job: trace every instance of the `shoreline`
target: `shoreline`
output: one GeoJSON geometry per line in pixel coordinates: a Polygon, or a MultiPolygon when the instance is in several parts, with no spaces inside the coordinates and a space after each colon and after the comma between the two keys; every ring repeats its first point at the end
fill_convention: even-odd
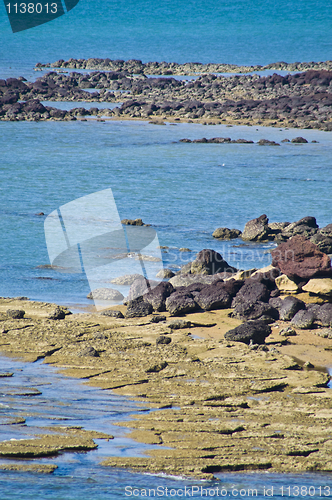
{"type": "MultiPolygon", "coordinates": [[[[143,443],[160,445],[160,449],[150,451],[147,457],[113,457],[102,462],[103,465],[153,473],[163,472],[167,474],[202,479],[212,479],[214,472],[230,471],[265,470],[276,472],[332,471],[328,434],[330,415],[329,407],[332,393],[326,386],[329,376],[325,372],[302,368],[285,352],[276,329],[266,341],[267,350],[253,349],[244,344],[226,341],[222,338],[225,331],[241,323],[238,319],[228,317],[228,310],[188,314],[183,318],[190,321],[191,327],[172,331],[167,325],[172,318],[166,312],[167,324],[150,324],[150,318],[117,319],[96,314],[72,314],[59,321],[47,319],[55,308],[54,304],[1,299],[0,312],[3,333],[0,349],[5,356],[19,357],[31,362],[43,358],[43,362],[55,366],[63,374],[84,380],[87,385],[108,389],[159,410],[143,415],[134,415],[132,420],[116,424],[132,429],[128,437],[143,443]],[[4,316],[7,308],[25,309],[27,319],[11,319],[4,316]],[[167,333],[173,341],[167,345],[156,345],[156,337],[167,333]],[[253,451],[256,445],[265,451],[253,451]],[[315,437],[311,434],[315,423],[315,437]],[[301,400],[301,412],[297,409],[301,400]]],[[[297,339],[301,348],[310,346],[311,356],[302,356],[302,362],[319,362],[319,350],[332,362],[332,339],[323,339],[307,331],[304,337],[300,335],[297,339]]],[[[115,309],[125,311],[125,305],[115,309]]]]}

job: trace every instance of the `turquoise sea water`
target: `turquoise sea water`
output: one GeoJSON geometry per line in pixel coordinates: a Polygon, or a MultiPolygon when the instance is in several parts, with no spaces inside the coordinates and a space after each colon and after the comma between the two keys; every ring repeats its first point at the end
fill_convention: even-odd
{"type": "MultiPolygon", "coordinates": [[[[159,126],[139,122],[23,123],[0,122],[0,296],[25,295],[33,299],[64,303],[76,308],[87,303],[88,283],[81,275],[68,275],[37,267],[49,263],[44,234],[44,217],[34,215],[40,212],[48,214],[62,205],[82,196],[108,188],[112,189],[121,219],[141,217],[156,229],[161,245],[170,247],[163,257],[165,266],[177,266],[191,259],[201,248],[213,248],[221,252],[230,264],[243,268],[268,264],[271,245],[243,245],[241,240],[229,243],[215,241],[210,234],[219,226],[243,228],[246,221],[265,212],[272,221],[293,221],[307,215],[314,215],[321,227],[332,222],[331,181],[332,135],[328,132],[286,130],[245,127],[204,126],[191,124],[159,126]],[[319,142],[302,145],[283,144],[275,148],[252,145],[185,144],[177,142],[182,138],[225,136],[257,140],[264,138],[280,141],[299,135],[319,142]],[[189,247],[193,252],[182,254],[179,247],[189,247]]],[[[191,61],[245,64],[263,64],[283,60],[287,62],[332,59],[332,2],[324,0],[295,1],[291,0],[220,0],[216,2],[165,0],[161,2],[127,0],[101,1],[80,0],[79,4],[69,13],[48,24],[12,35],[4,5],[0,4],[0,78],[23,75],[30,79],[41,75],[33,71],[34,63],[73,58],[101,57],[184,62],[191,61]]],[[[100,500],[126,497],[125,486],[134,485],[141,489],[159,486],[177,489],[198,484],[180,479],[133,474],[101,468],[86,454],[72,454],[53,476],[0,473],[0,499],[100,500]]],[[[259,498],[264,498],[264,487],[275,487],[274,496],[281,497],[280,486],[315,486],[313,498],[326,498],[318,488],[331,484],[331,474],[276,475],[272,474],[225,474],[220,477],[230,496],[233,489],[259,487],[259,498]]],[[[77,395],[78,402],[86,397],[83,392],[77,395]]],[[[55,404],[50,394],[47,401],[55,404]]]]}

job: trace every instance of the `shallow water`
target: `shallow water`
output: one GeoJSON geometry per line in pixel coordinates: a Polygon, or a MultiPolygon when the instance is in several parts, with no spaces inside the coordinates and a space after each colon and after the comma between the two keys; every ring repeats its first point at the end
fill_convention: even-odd
{"type": "Polygon", "coordinates": [[[249,126],[229,127],[223,125],[207,126],[196,124],[180,124],[154,125],[146,122],[114,121],[88,122],[0,123],[2,142],[0,173],[0,217],[2,228],[2,244],[0,250],[0,296],[27,296],[32,299],[71,304],[88,304],[86,297],[90,290],[84,275],[59,273],[51,269],[39,268],[50,263],[44,236],[44,217],[35,215],[44,211],[45,216],[62,205],[85,195],[108,188],[112,189],[120,218],[142,218],[144,222],[152,224],[158,235],[160,245],[170,247],[162,252],[164,266],[177,270],[180,265],[194,259],[196,253],[204,248],[212,248],[220,252],[230,265],[244,269],[267,266],[271,260],[270,253],[273,243],[264,244],[246,243],[241,240],[226,242],[212,238],[212,232],[218,227],[233,227],[243,230],[245,222],[266,212],[271,221],[295,221],[307,215],[315,216],[320,227],[332,222],[331,181],[332,134],[327,132],[290,130],[249,126]],[[291,139],[299,135],[305,137],[310,143],[301,145],[282,143],[277,147],[263,147],[256,144],[188,144],[178,142],[181,138],[224,137],[251,139],[256,142],[262,138],[280,141],[286,138],[291,139]],[[192,252],[179,252],[180,247],[188,247],[192,252]]]}
{"type": "MultiPolygon", "coordinates": [[[[13,377],[0,378],[0,418],[8,415],[26,417],[26,425],[0,425],[0,440],[28,438],[41,433],[44,426],[83,426],[84,429],[97,430],[115,435],[115,439],[108,442],[98,439],[98,449],[89,452],[63,453],[56,457],[35,460],[36,463],[55,464],[59,467],[52,475],[0,471],[1,500],[22,499],[37,499],[68,500],[87,499],[102,500],[119,498],[155,496],[180,498],[187,495],[196,498],[216,496],[252,496],[260,498],[271,496],[279,498],[283,496],[293,497],[297,495],[297,487],[302,488],[302,497],[327,498],[327,493],[332,494],[332,474],[291,474],[247,473],[217,474],[219,481],[197,481],[163,475],[139,474],[97,465],[107,456],[138,456],[153,447],[137,443],[125,437],[128,430],[114,426],[114,422],[130,418],[131,414],[148,410],[143,405],[121,396],[114,395],[112,391],[96,389],[85,385],[80,381],[58,374],[54,368],[38,362],[31,364],[0,357],[1,372],[10,371],[14,372],[13,377]],[[42,394],[35,396],[19,396],[32,387],[39,390],[42,394]],[[147,489],[151,489],[151,495],[147,494],[147,489]],[[257,494],[251,491],[257,489],[257,494]]],[[[1,459],[1,463],[22,463],[22,461],[1,459]]]]}

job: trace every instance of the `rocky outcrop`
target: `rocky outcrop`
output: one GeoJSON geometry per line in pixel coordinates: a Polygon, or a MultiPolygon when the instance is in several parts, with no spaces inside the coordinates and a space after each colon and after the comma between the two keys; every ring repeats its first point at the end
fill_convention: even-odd
{"type": "Polygon", "coordinates": [[[232,229],[221,227],[215,230],[212,235],[215,238],[223,240],[228,240],[235,239],[241,236],[241,231],[237,229],[232,229]]]}
{"type": "Polygon", "coordinates": [[[264,241],[268,240],[268,238],[270,231],[268,224],[268,217],[264,214],[259,217],[252,220],[246,223],[244,230],[241,236],[243,240],[248,241],[264,241]]]}
{"type": "Polygon", "coordinates": [[[228,331],[225,335],[225,339],[230,341],[241,342],[249,345],[250,343],[257,344],[264,344],[266,339],[271,333],[271,328],[266,322],[257,320],[255,321],[249,321],[240,325],[234,329],[228,331]]]}
{"type": "Polygon", "coordinates": [[[331,261],[329,257],[320,251],[316,245],[305,239],[304,236],[296,235],[288,241],[279,245],[276,249],[271,252],[272,256],[272,265],[279,268],[282,273],[285,274],[292,279],[294,277],[308,279],[318,276],[331,274],[331,261]]]}

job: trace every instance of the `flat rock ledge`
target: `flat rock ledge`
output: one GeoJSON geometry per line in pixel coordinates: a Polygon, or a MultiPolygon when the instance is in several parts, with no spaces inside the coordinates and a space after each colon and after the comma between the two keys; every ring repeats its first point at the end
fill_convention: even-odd
{"type": "MultiPolygon", "coordinates": [[[[131,429],[131,437],[140,442],[156,445],[143,457],[111,457],[104,460],[103,465],[129,468],[133,470],[186,476],[201,479],[212,479],[214,473],[225,471],[252,471],[265,470],[276,472],[332,471],[330,428],[332,423],[331,410],[332,391],[326,386],[330,378],[326,372],[309,368],[316,364],[315,355],[327,365],[332,365],[332,339],[294,328],[297,334],[292,340],[298,344],[286,346],[276,327],[285,325],[282,321],[270,326],[273,332],[266,337],[263,346],[225,340],[224,333],[241,325],[241,320],[229,316],[230,309],[191,313],[186,320],[191,320],[187,328],[173,329],[167,326],[174,321],[166,311],[161,322],[151,324],[151,318],[124,318],[91,314],[72,314],[59,321],[49,319],[50,312],[54,310],[54,304],[36,303],[26,300],[0,299],[0,351],[5,355],[20,357],[30,361],[43,358],[45,362],[58,367],[67,375],[85,379],[89,385],[112,390],[117,394],[128,396],[157,411],[136,413],[131,421],[119,422],[118,425],[131,429]],[[24,308],[25,316],[19,319],[8,317],[5,310],[24,308]],[[292,347],[302,353],[297,361],[282,351],[292,347]],[[168,343],[159,343],[160,338],[171,339],[168,343]],[[99,356],[89,356],[92,347],[99,356]]],[[[20,442],[23,448],[15,441],[0,441],[0,454],[8,458],[43,456],[83,446],[85,450],[95,446],[92,434],[75,434],[73,430],[63,429],[59,436],[42,436],[28,442],[20,442]]],[[[125,306],[117,306],[117,310],[125,311],[125,306]]]]}

